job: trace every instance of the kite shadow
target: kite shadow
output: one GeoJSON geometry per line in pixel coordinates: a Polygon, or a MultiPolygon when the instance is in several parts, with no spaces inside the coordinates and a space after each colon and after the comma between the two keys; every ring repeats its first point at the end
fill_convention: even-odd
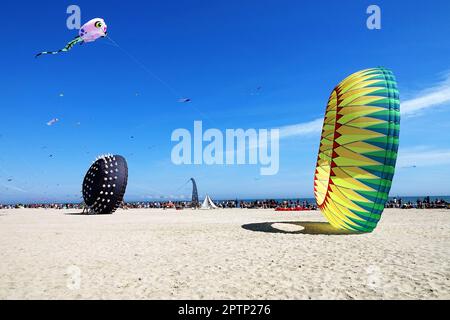
{"type": "Polygon", "coordinates": [[[282,221],[278,222],[267,222],[259,223],[245,224],[241,226],[242,228],[250,231],[271,233],[294,234],[323,235],[351,235],[362,234],[345,230],[341,230],[334,227],[328,222],[313,222],[291,221],[282,221]],[[285,224],[303,227],[303,229],[295,231],[289,231],[283,230],[273,227],[274,224],[285,224]]]}
{"type": "Polygon", "coordinates": [[[88,216],[88,214],[84,212],[67,212],[63,214],[68,215],[83,215],[88,216]]]}

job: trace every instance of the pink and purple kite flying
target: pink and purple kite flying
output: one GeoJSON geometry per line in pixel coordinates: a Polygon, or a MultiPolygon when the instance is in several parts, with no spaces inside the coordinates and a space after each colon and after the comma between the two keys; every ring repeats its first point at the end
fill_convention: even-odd
{"type": "Polygon", "coordinates": [[[79,43],[81,44],[85,43],[92,42],[102,37],[106,37],[107,33],[107,26],[105,22],[102,18],[94,18],[82,26],[79,31],[79,35],[74,39],[68,43],[65,47],[57,51],[45,51],[37,54],[36,57],[45,54],[57,54],[61,52],[66,52],[72,49],[73,46],[79,43]]]}

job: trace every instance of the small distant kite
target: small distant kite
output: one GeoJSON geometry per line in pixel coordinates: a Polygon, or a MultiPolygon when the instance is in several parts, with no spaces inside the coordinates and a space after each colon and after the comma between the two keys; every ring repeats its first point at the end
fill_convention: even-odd
{"type": "Polygon", "coordinates": [[[10,178],[6,180],[8,181],[9,182],[10,182],[14,179],[10,178]]]}
{"type": "Polygon", "coordinates": [[[192,101],[190,98],[181,98],[177,100],[179,101],[177,102],[184,103],[188,103],[192,101]]]}
{"type": "Polygon", "coordinates": [[[255,91],[251,92],[251,95],[259,95],[262,89],[262,86],[257,86],[259,87],[256,87],[255,91]]]}
{"type": "Polygon", "coordinates": [[[57,54],[61,52],[66,52],[70,50],[77,44],[81,44],[85,43],[92,42],[102,37],[106,37],[107,33],[107,26],[105,22],[102,18],[94,18],[82,26],[79,31],[79,35],[71,41],[63,48],[57,51],[45,51],[37,54],[36,57],[46,54],[57,54]]]}
{"type": "Polygon", "coordinates": [[[58,118],[54,118],[49,121],[47,123],[48,126],[51,126],[58,122],[59,120],[58,118]]]}

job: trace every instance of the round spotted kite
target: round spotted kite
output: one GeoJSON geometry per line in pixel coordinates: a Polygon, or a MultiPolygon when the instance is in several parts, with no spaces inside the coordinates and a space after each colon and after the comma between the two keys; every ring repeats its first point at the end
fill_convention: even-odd
{"type": "Polygon", "coordinates": [[[128,176],[128,169],[126,159],[119,155],[113,155],[109,154],[98,157],[96,160],[91,166],[85,176],[82,187],[82,192],[85,203],[89,214],[111,214],[118,208],[123,200],[127,184],[128,176]]]}

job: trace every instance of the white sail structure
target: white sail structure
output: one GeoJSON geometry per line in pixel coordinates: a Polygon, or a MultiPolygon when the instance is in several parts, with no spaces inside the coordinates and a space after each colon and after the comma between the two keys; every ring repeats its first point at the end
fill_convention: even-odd
{"type": "Polygon", "coordinates": [[[210,195],[206,195],[206,196],[201,206],[201,209],[216,209],[218,208],[214,203],[209,196],[210,195]]]}

